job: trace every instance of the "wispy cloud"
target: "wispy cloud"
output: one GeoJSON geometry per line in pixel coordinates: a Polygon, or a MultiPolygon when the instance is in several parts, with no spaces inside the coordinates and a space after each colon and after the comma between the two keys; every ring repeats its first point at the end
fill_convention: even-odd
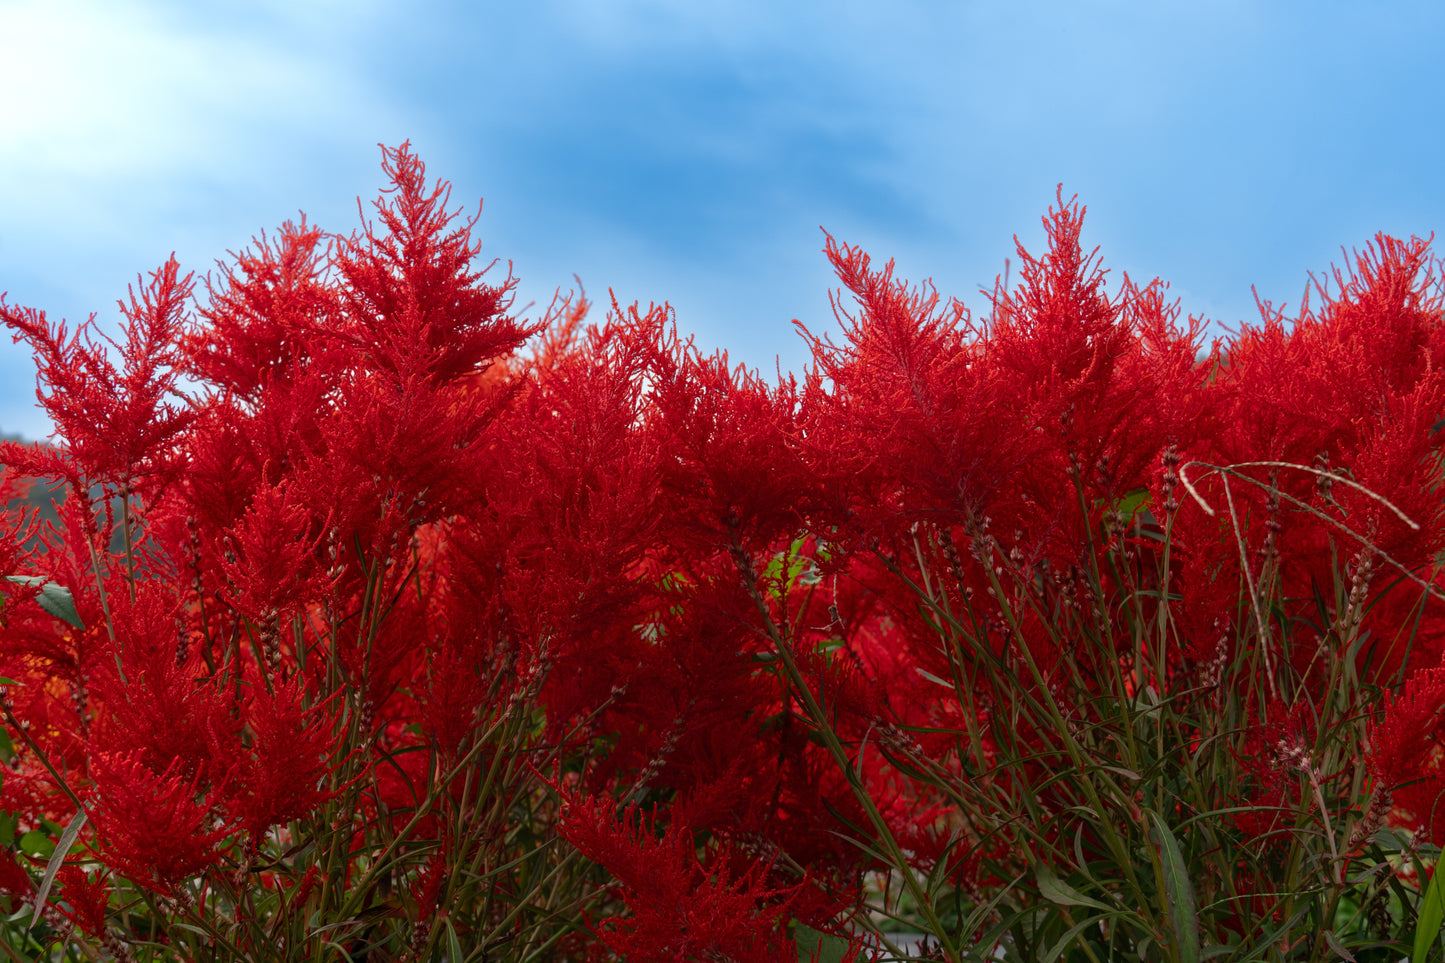
{"type": "MultiPolygon", "coordinates": [[[[402,128],[386,95],[336,47],[321,56],[296,31],[322,32],[334,45],[347,39],[348,31],[323,22],[321,15],[341,12],[341,3],[259,4],[235,21],[182,4],[44,0],[0,5],[0,36],[7,40],[0,68],[0,287],[16,301],[75,318],[112,305],[130,279],[178,249],[190,268],[201,268],[260,229],[292,214],[320,191],[297,191],[298,181],[334,182],[336,169],[374,171],[376,131],[395,136],[402,128]]],[[[0,396],[0,426],[33,434],[46,428],[25,391],[0,396]]],[[[0,360],[8,384],[22,384],[29,360],[5,338],[0,360]]],[[[329,22],[360,24],[366,6],[347,4],[347,17],[329,22]]],[[[333,199],[343,211],[352,205],[345,193],[333,199]]]]}

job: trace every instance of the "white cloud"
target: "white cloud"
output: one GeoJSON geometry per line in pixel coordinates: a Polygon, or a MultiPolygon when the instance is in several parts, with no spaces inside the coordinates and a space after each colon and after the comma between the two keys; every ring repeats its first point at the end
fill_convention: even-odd
{"type": "MultiPolygon", "coordinates": [[[[404,110],[364,61],[357,37],[375,31],[366,0],[260,0],[242,5],[169,3],[165,0],[2,0],[0,9],[0,209],[0,288],[13,304],[30,304],[75,321],[98,309],[103,325],[112,322],[114,300],[139,271],[152,268],[174,249],[185,267],[204,269],[258,230],[324,201],[349,214],[348,193],[371,193],[379,139],[396,138],[404,110]],[[371,177],[353,184],[362,169],[371,177]]],[[[18,389],[29,382],[25,352],[0,336],[0,372],[17,372],[0,401],[0,428],[41,435],[43,422],[18,389]]]]}
{"type": "Polygon", "coordinates": [[[13,52],[0,66],[0,87],[5,93],[0,119],[9,134],[0,150],[8,168],[18,164],[66,177],[78,172],[96,173],[135,164],[152,151],[140,138],[143,133],[169,140],[174,131],[153,130],[159,91],[151,41],[112,12],[79,9],[78,4],[26,4],[0,12],[0,33],[11,39],[13,52]]]}
{"type": "Polygon", "coordinates": [[[0,143],[0,161],[11,174],[26,172],[43,177],[120,177],[137,172],[179,171],[225,162],[248,126],[315,107],[296,93],[326,88],[327,80],[319,66],[279,55],[246,37],[197,33],[145,6],[62,0],[21,3],[0,9],[0,35],[7,38],[7,55],[0,63],[0,121],[7,135],[0,143]]]}

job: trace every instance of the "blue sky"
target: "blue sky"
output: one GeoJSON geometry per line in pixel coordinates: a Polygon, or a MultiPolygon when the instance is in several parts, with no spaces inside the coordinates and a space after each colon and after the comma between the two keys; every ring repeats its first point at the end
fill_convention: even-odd
{"type": "MultiPolygon", "coordinates": [[[[820,226],[981,312],[1017,236],[1035,250],[1058,183],[1090,208],[1084,232],[1113,273],[1168,280],[1185,311],[1231,326],[1256,316],[1251,284],[1266,298],[1296,304],[1307,280],[1380,231],[1406,237],[1445,228],[1440,70],[1445,59],[1445,5],[1432,2],[909,2],[693,0],[533,0],[517,3],[266,0],[235,4],[112,0],[0,0],[0,285],[9,302],[113,325],[125,286],[173,252],[197,274],[299,211],[329,230],[350,231],[381,183],[377,145],[410,139],[433,175],[453,180],[455,202],[486,200],[479,228],[484,254],[512,261],[535,314],[578,273],[592,298],[672,302],[682,330],[756,368],[800,370],[807,358],[790,320],[826,329],[830,283],[820,226]]],[[[0,430],[44,436],[28,354],[5,338],[0,348],[0,430]]]]}

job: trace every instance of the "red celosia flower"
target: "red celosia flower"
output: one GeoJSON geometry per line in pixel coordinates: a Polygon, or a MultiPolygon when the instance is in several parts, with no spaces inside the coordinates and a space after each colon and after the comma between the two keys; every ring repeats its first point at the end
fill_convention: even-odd
{"type": "Polygon", "coordinates": [[[1041,555],[1060,565],[1077,564],[1097,528],[1094,518],[1082,516],[1077,486],[1088,500],[1107,506],[1146,486],[1160,453],[1170,444],[1188,444],[1206,428],[1204,387],[1211,359],[1198,360],[1203,323],[1192,318],[1187,326],[1177,324],[1177,307],[1164,301],[1165,286],[1158,280],[1141,289],[1126,277],[1117,296],[1109,299],[1104,288],[1106,274],[1094,251],[1086,254],[1080,240],[1085,210],[1075,199],[1064,203],[1060,187],[1057,206],[1044,218],[1048,254],[1035,257],[1018,244],[1022,281],[1013,292],[998,284],[992,297],[994,311],[985,355],[1006,385],[1007,404],[1024,413],[1024,433],[1036,436],[1043,449],[1011,480],[1016,492],[1009,511],[995,513],[994,522],[1024,532],[1023,554],[1031,561],[1041,555]]]}
{"type": "MultiPolygon", "coordinates": [[[[1378,782],[1377,792],[1398,790],[1405,783],[1423,779],[1429,785],[1425,791],[1409,794],[1417,801],[1437,795],[1445,785],[1445,760],[1442,756],[1440,724],[1445,717],[1445,666],[1418,670],[1411,675],[1400,692],[1386,695],[1382,716],[1369,728],[1370,767],[1378,782]]],[[[1422,826],[1445,825],[1439,817],[1438,804],[1432,799],[1424,811],[1399,813],[1401,817],[1412,819],[1422,826]]]]}
{"type": "Polygon", "coordinates": [[[52,327],[41,310],[12,308],[0,301],[0,319],[33,347],[38,367],[37,398],[54,423],[70,454],[92,480],[122,485],[168,473],[174,468],[170,442],[194,417],[188,410],[176,408],[165,399],[176,385],[185,307],[193,286],[191,274],[181,278],[173,256],[143,284],[138,298],[133,288],[128,303],[119,304],[124,317],[125,341],[117,347],[123,367],[117,370],[107,356],[108,338],[93,334],[94,315],[69,336],[64,322],[52,327]]]}
{"type": "Polygon", "coordinates": [[[324,278],[328,237],[318,228],[308,225],[303,215],[300,225],[287,221],[272,240],[262,233],[254,248],[235,256],[233,265],[222,265],[223,286],[206,282],[209,304],[198,313],[208,323],[186,341],[188,368],[202,379],[254,402],[296,376],[311,362],[313,352],[323,347],[313,332],[331,322],[336,311],[335,290],[324,278]]]}
{"type": "Polygon", "coordinates": [[[8,850],[0,851],[0,892],[28,899],[34,893],[34,883],[27,871],[19,863],[17,854],[8,850]]]}
{"type": "Polygon", "coordinates": [[[249,744],[230,770],[224,789],[226,804],[234,820],[244,829],[254,850],[270,827],[304,817],[333,794],[322,788],[328,772],[335,740],[332,721],[322,705],[304,708],[301,683],[295,677],[274,683],[274,693],[257,688],[244,716],[252,735],[249,744]]]}
{"type": "Polygon", "coordinates": [[[98,755],[93,761],[92,777],[94,785],[89,806],[100,840],[100,855],[106,864],[120,874],[160,894],[174,898],[180,884],[215,864],[221,856],[215,845],[231,833],[231,826],[217,826],[209,806],[199,804],[197,779],[183,777],[176,765],[159,774],[142,762],[139,752],[98,755]]]}
{"type": "MultiPolygon", "coordinates": [[[[1212,390],[1221,400],[1211,459],[1217,464],[1270,460],[1330,470],[1389,500],[1393,508],[1353,488],[1304,471],[1257,468],[1246,473],[1266,486],[1272,481],[1284,497],[1273,498],[1259,486],[1236,482],[1232,486],[1249,550],[1278,558],[1285,598],[1333,597],[1331,557],[1357,553],[1362,539],[1394,560],[1375,559],[1377,570],[1395,564],[1422,574],[1445,543],[1445,514],[1437,492],[1440,452],[1445,436],[1432,429],[1445,405],[1445,299],[1431,272],[1428,242],[1417,239],[1404,243],[1381,235],[1348,272],[1335,271],[1336,291],[1317,285],[1322,304],[1314,309],[1307,300],[1291,325],[1278,307],[1261,302],[1262,324],[1244,327],[1226,351],[1212,390]],[[1396,508],[1420,527],[1413,528],[1397,516],[1396,508]]],[[[1201,566],[1227,566],[1235,535],[1227,521],[1203,524],[1192,511],[1179,514],[1185,540],[1193,543],[1201,566]]],[[[1379,651],[1366,669],[1369,678],[1383,682],[1399,671],[1402,643],[1391,652],[1379,651]]],[[[1221,508],[1222,492],[1218,479],[1206,479],[1201,490],[1221,508]]],[[[1394,643],[1397,627],[1371,626],[1371,633],[1394,643]]],[[[1313,660],[1313,649],[1300,653],[1300,660],[1313,660]]]]}
{"type": "Polygon", "coordinates": [[[296,907],[303,907],[314,890],[319,874],[317,863],[312,863],[307,868],[301,879],[292,891],[291,906],[296,907]]]}
{"type": "Polygon", "coordinates": [[[1015,470],[1032,457],[1038,443],[1009,408],[996,370],[981,359],[981,331],[956,299],[940,309],[938,293],[928,284],[917,291],[893,277],[894,263],[874,271],[868,254],[828,238],[826,250],[842,284],[853,294],[860,310],[855,317],[834,301],[847,343],[839,347],[802,329],[811,345],[818,371],[833,387],[826,393],[813,384],[808,433],[819,472],[830,472],[835,465],[851,476],[856,508],[864,517],[892,524],[898,515],[956,520],[986,513],[1015,470]]]}
{"type": "Polygon", "coordinates": [[[375,210],[387,232],[378,236],[368,223],[363,232],[342,240],[334,262],[345,283],[340,292],[348,326],[337,333],[362,353],[368,368],[403,380],[430,379],[445,382],[475,373],[516,348],[539,328],[522,324],[506,314],[516,282],[510,275],[496,286],[477,283],[488,269],[474,270],[472,263],[481,248],[471,237],[476,217],[453,227],[459,212],[447,210],[451,186],[444,181],[428,188],[423,164],[406,143],[395,149],[383,148],[383,169],[392,181],[390,201],[376,201],[375,210]]]}
{"type": "Polygon", "coordinates": [[[432,856],[413,882],[412,889],[412,896],[416,904],[416,919],[419,923],[426,924],[436,918],[439,898],[444,889],[448,873],[448,862],[445,850],[432,856]]]}
{"type": "Polygon", "coordinates": [[[644,963],[727,958],[740,963],[794,963],[798,957],[793,941],[779,930],[789,916],[788,900],[797,891],[766,888],[766,866],[752,861],[741,874],[734,875],[726,860],[714,859],[705,865],[697,861],[691,828],[675,823],[658,836],[654,818],[644,817],[632,806],[615,816],[616,801],[603,797],[571,797],[560,830],[588,858],[603,865],[622,885],[622,896],[633,916],[605,920],[598,932],[606,946],[626,959],[644,963]]]}
{"type": "Polygon", "coordinates": [[[805,518],[816,516],[821,505],[819,473],[803,458],[799,387],[790,376],[771,387],[755,372],[730,365],[725,352],[704,358],[690,341],[679,340],[674,330],[658,345],[651,377],[648,423],[666,457],[660,461],[661,487],[667,517],[679,535],[689,540],[676,546],[689,553],[735,548],[751,551],[795,536],[805,518]]]}
{"type": "MultiPolygon", "coordinates": [[[[22,503],[16,504],[27,493],[30,486],[20,480],[12,469],[5,467],[5,452],[0,448],[0,575],[14,575],[29,571],[28,557],[33,550],[29,542],[37,534],[35,513],[22,503]]],[[[23,587],[13,582],[6,581],[0,587],[0,622],[4,621],[6,598],[29,593],[32,587],[23,587]]]]}
{"type": "Polygon", "coordinates": [[[118,579],[111,592],[112,620],[115,627],[115,647],[107,652],[109,661],[99,661],[91,681],[97,697],[106,709],[91,740],[93,749],[103,753],[133,750],[133,755],[157,773],[172,767],[181,776],[212,784],[223,782],[240,746],[238,727],[225,690],[207,678],[204,663],[196,652],[179,659],[178,604],[160,582],[142,582],[133,601],[118,579]]]}
{"type": "Polygon", "coordinates": [[[277,485],[257,488],[246,514],[226,540],[226,553],[221,568],[230,585],[236,608],[250,619],[267,622],[321,596],[327,582],[318,562],[318,548],[327,531],[325,523],[316,518],[309,505],[296,498],[294,481],[286,480],[277,485]]]}
{"type": "Polygon", "coordinates": [[[104,937],[107,931],[106,925],[110,888],[102,873],[87,873],[75,864],[66,864],[60,868],[56,877],[57,895],[63,900],[65,915],[88,934],[97,937],[104,937]]]}
{"type": "Polygon", "coordinates": [[[470,736],[477,730],[486,709],[485,698],[490,684],[484,667],[476,657],[466,657],[456,643],[443,642],[431,657],[425,689],[420,698],[422,720],[428,735],[434,742],[446,764],[454,763],[470,736]]]}

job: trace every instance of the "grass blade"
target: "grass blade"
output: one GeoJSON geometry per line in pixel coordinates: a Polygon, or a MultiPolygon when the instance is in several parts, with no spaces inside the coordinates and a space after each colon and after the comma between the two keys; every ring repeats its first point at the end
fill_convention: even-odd
{"type": "Polygon", "coordinates": [[[40,918],[57,873],[63,862],[65,857],[77,838],[87,819],[85,810],[78,810],[63,832],[49,859],[34,902],[31,918],[27,930],[40,918]]]}
{"type": "Polygon", "coordinates": [[[1164,818],[1152,809],[1147,811],[1153,826],[1152,832],[1156,846],[1163,882],[1165,898],[1168,904],[1178,958],[1183,963],[1198,963],[1200,956],[1200,938],[1194,894],[1182,852],[1177,841],[1164,818]]]}
{"type": "Polygon", "coordinates": [[[1440,934],[1445,917],[1445,890],[1442,890],[1441,874],[1438,861],[1432,874],[1430,883],[1421,902],[1418,914],[1411,963],[1424,963],[1432,944],[1436,942],[1440,934]]]}

